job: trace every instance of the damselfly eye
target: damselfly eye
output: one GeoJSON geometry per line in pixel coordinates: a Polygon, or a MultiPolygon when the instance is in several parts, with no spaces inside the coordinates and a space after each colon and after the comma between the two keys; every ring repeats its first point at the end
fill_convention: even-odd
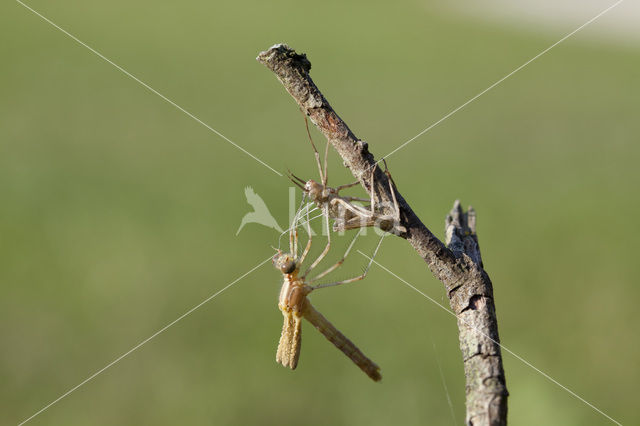
{"type": "Polygon", "coordinates": [[[290,274],[294,272],[296,268],[296,263],[292,256],[288,254],[284,254],[280,252],[275,255],[273,259],[273,263],[276,268],[280,270],[284,274],[290,274]]]}
{"type": "Polygon", "coordinates": [[[296,268],[296,266],[295,262],[291,259],[287,259],[280,267],[281,272],[285,274],[290,274],[294,272],[296,268]]]}

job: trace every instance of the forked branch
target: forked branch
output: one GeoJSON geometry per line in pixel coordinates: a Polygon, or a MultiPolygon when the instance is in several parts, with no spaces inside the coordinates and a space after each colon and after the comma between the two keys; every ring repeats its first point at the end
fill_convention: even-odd
{"type": "MultiPolygon", "coordinates": [[[[464,214],[457,200],[446,222],[446,245],[433,235],[412,210],[406,201],[396,189],[395,193],[400,209],[400,225],[394,234],[406,239],[426,262],[431,271],[444,285],[453,311],[458,319],[460,347],[462,351],[466,382],[467,425],[505,425],[507,412],[507,393],[500,349],[493,294],[492,283],[483,268],[475,230],[475,213],[471,210],[464,214]]],[[[336,114],[309,75],[311,64],[304,54],[298,54],[286,45],[280,44],[260,53],[257,60],[274,72],[285,88],[342,157],[345,165],[360,182],[367,192],[373,193],[376,203],[386,209],[385,213],[392,213],[393,200],[387,175],[378,167],[367,143],[357,138],[342,119],[336,114]],[[375,173],[372,186],[369,178],[372,169],[375,173]]]]}

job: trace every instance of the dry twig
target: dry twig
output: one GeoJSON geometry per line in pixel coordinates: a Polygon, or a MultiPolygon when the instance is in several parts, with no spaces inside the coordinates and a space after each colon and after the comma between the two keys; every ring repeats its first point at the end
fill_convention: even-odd
{"type": "MultiPolygon", "coordinates": [[[[406,201],[396,189],[396,194],[401,213],[401,223],[394,233],[407,240],[424,260],[432,272],[444,285],[453,311],[458,319],[459,339],[464,365],[466,384],[467,425],[505,425],[507,414],[507,392],[500,348],[492,285],[491,281],[483,268],[475,230],[475,212],[471,209],[465,214],[457,200],[446,221],[446,245],[433,235],[415,214],[406,201]]],[[[298,54],[286,45],[280,44],[260,53],[257,60],[274,72],[285,88],[342,157],[346,166],[369,193],[373,191],[376,202],[383,206],[388,206],[386,213],[391,213],[392,200],[388,178],[376,164],[366,142],[358,139],[331,107],[309,75],[311,65],[305,54],[298,54]],[[375,170],[374,188],[371,187],[369,176],[371,169],[375,170]]]]}

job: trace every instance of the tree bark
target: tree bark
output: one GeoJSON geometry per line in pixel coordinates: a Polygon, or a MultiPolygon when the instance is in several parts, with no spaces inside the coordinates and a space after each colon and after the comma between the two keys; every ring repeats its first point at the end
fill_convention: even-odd
{"type": "MultiPolygon", "coordinates": [[[[475,230],[476,216],[472,208],[465,214],[457,200],[446,220],[446,245],[431,233],[396,189],[395,191],[400,210],[400,225],[391,232],[406,239],[427,264],[432,273],[444,284],[452,309],[458,320],[459,338],[466,380],[466,425],[506,425],[508,392],[507,392],[500,348],[492,284],[483,267],[475,230]]],[[[298,54],[286,45],[278,44],[259,54],[257,60],[273,71],[285,88],[342,157],[345,165],[360,182],[367,192],[373,192],[376,203],[384,206],[385,214],[394,214],[389,178],[377,165],[367,143],[357,138],[342,119],[336,114],[309,75],[311,64],[305,54],[298,54]],[[375,174],[373,188],[370,183],[370,175],[372,168],[375,174]]]]}

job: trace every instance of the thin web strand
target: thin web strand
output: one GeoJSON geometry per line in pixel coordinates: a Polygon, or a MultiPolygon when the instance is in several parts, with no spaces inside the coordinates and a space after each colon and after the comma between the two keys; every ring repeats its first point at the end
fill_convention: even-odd
{"type": "Polygon", "coordinates": [[[31,420],[81,387],[126,357],[175,324],[189,315],[250,274],[272,259],[272,256],[269,257],[218,291],[190,309],[183,314],[160,329],[153,334],[136,345],[132,348],[115,359],[57,398],[18,424],[18,426],[23,425],[31,420]]]}
{"type": "Polygon", "coordinates": [[[24,7],[87,49],[144,87],[151,92],[155,94],[194,120],[232,145],[279,176],[283,177],[283,174],[279,172],[265,162],[212,127],[158,91],[105,56],[47,18],[20,0],[15,1],[24,7]]]}
{"type": "MultiPolygon", "coordinates": [[[[564,390],[574,397],[582,402],[612,422],[620,426],[622,426],[622,424],[608,415],[598,408],[556,380],[546,373],[539,369],[522,357],[489,336],[487,334],[476,328],[463,319],[459,318],[449,309],[418,289],[414,286],[385,267],[378,262],[373,260],[375,264],[408,286],[451,315],[465,324],[478,333],[491,340],[501,348],[540,374],[544,377],[564,390]]],[[[371,259],[371,258],[358,249],[359,253],[367,258],[371,259]]]]}

